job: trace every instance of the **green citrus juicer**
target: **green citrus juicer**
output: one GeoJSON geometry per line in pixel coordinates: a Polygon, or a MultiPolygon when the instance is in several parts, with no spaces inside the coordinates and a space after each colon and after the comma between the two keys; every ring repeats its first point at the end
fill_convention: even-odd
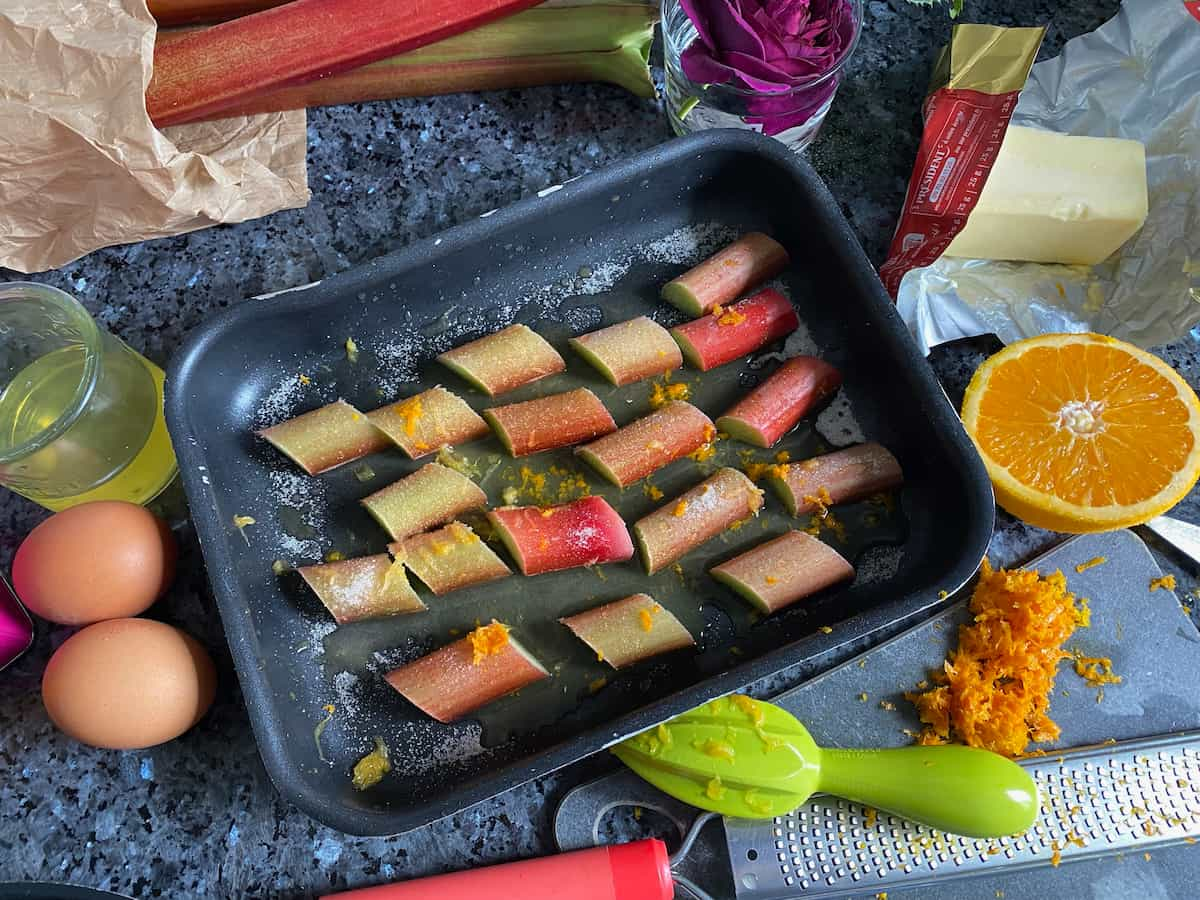
{"type": "Polygon", "coordinates": [[[996,838],[1023,832],[1032,825],[1040,807],[1035,782],[1020,766],[999,754],[959,745],[915,746],[893,749],[828,749],[818,747],[802,723],[780,707],[742,695],[722,697],[618,744],[611,751],[641,777],[677,800],[730,817],[767,819],[793,811],[815,793],[831,794],[957,835],[979,838],[996,838]]]}

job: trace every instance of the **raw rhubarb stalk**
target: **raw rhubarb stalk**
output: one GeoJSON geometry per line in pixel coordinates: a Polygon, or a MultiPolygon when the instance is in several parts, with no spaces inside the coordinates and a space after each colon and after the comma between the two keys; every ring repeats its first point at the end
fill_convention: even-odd
{"type": "Polygon", "coordinates": [[[549,676],[547,670],[510,635],[508,626],[494,622],[477,628],[465,637],[388,673],[385,678],[393,688],[429,716],[443,723],[451,722],[499,698],[549,676]]]}
{"type": "Polygon", "coordinates": [[[640,593],[559,620],[596,653],[598,659],[608,663],[615,669],[620,669],[656,655],[694,645],[693,637],[671,612],[647,595],[640,593]]]}
{"type": "Polygon", "coordinates": [[[661,297],[686,313],[696,317],[704,315],[718,305],[726,305],[781,271],[789,264],[788,252],[781,245],[765,234],[753,232],[747,234],[664,286],[661,291],[661,297]]]}
{"type": "MultiPolygon", "coordinates": [[[[603,81],[618,85],[641,97],[656,96],[647,61],[658,15],[658,4],[620,0],[569,0],[536,7],[422,48],[326,78],[265,93],[213,115],[217,117],[396,98],[584,81],[603,81]]],[[[177,39],[176,33],[159,31],[159,42],[177,39]]],[[[181,4],[193,4],[195,0],[177,0],[181,4]]],[[[218,7],[228,0],[215,0],[218,7]]]]}
{"type": "Polygon", "coordinates": [[[671,401],[654,412],[625,426],[613,433],[577,449],[577,453],[605,478],[619,487],[625,487],[649,475],[658,469],[699,449],[712,440],[716,432],[715,426],[703,412],[685,401],[671,401]]]}
{"type": "Polygon", "coordinates": [[[526,325],[516,324],[438,355],[438,360],[472,385],[494,397],[565,369],[565,362],[549,343],[526,325]]]}
{"type": "Polygon", "coordinates": [[[572,391],[485,410],[483,415],[510,454],[519,457],[587,441],[616,430],[616,425],[611,415],[600,400],[588,389],[578,389],[572,391]]]}
{"type": "Polygon", "coordinates": [[[490,511],[488,517],[524,575],[533,575],[570,568],[628,560],[633,554],[633,546],[623,520],[603,498],[590,496],[563,505],[550,507],[504,507],[490,511]]]}
{"type": "Polygon", "coordinates": [[[757,514],[763,503],[762,493],[743,473],[731,468],[722,468],[703,482],[639,520],[632,528],[648,575],[653,574],[715,537],[735,523],[757,514]]]}
{"type": "Polygon", "coordinates": [[[364,498],[360,502],[393,539],[399,541],[409,536],[447,523],[466,511],[485,506],[487,501],[486,495],[471,479],[449,468],[436,463],[428,463],[415,472],[364,498]]]}
{"type": "Polygon", "coordinates": [[[394,561],[386,553],[371,556],[301,567],[297,571],[339,624],[365,619],[423,611],[427,609],[409,583],[401,559],[394,561]]]}
{"type": "Polygon", "coordinates": [[[727,308],[716,306],[710,314],[671,329],[671,333],[678,343],[687,362],[702,371],[707,371],[753,352],[789,334],[799,326],[799,319],[790,301],[776,290],[765,289],[727,308]]]}
{"type": "Polygon", "coordinates": [[[835,584],[852,579],[855,575],[854,567],[834,550],[816,538],[802,532],[790,531],[780,537],[770,540],[710,570],[712,577],[729,587],[764,613],[769,614],[835,584]]]}
{"type": "Polygon", "coordinates": [[[570,346],[614,385],[621,386],[655,375],[665,374],[682,367],[682,356],[669,331],[645,316],[606,327],[570,340],[570,346]]]}
{"type": "Polygon", "coordinates": [[[148,115],[159,127],[187,122],[231,108],[258,94],[353,69],[469,30],[497,18],[535,5],[536,0],[426,0],[418,4],[369,0],[296,0],[196,32],[156,48],[153,75],[145,96],[148,115]]]}
{"type": "Polygon", "coordinates": [[[369,421],[368,417],[342,399],[333,403],[257,432],[261,436],[312,476],[391,446],[386,436],[369,421]]]}
{"type": "Polygon", "coordinates": [[[148,5],[150,13],[154,16],[160,28],[176,25],[221,22],[280,5],[287,0],[149,0],[148,5]]]}
{"type": "Polygon", "coordinates": [[[793,517],[808,514],[836,504],[858,501],[877,493],[897,487],[903,483],[903,473],[897,460],[887,449],[877,443],[868,442],[796,463],[770,467],[768,471],[770,484],[793,517]]]}
{"type": "Polygon", "coordinates": [[[787,360],[766,380],[717,420],[717,428],[737,440],[760,447],[771,447],[804,416],[837,391],[842,381],[840,373],[832,366],[817,358],[802,356],[787,360]]]}
{"type": "Polygon", "coordinates": [[[411,458],[416,459],[434,452],[443,447],[459,445],[486,435],[489,429],[483,419],[460,397],[440,386],[436,386],[429,390],[373,411],[367,414],[368,419],[411,458]]]}
{"type": "Polygon", "coordinates": [[[405,564],[436,596],[473,585],[492,581],[510,575],[510,569],[467,524],[453,522],[444,528],[407,538],[402,542],[389,545],[389,550],[404,560],[405,564]]]}

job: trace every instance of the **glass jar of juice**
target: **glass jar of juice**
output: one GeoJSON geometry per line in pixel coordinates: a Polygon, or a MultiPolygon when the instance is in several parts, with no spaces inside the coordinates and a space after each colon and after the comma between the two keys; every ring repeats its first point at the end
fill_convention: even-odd
{"type": "Polygon", "coordinates": [[[65,292],[40,284],[15,282],[0,285],[0,483],[49,509],[58,510],[93,500],[125,500],[143,505],[156,497],[174,478],[178,470],[163,416],[163,371],[114,336],[100,329],[83,306],[65,292]]]}

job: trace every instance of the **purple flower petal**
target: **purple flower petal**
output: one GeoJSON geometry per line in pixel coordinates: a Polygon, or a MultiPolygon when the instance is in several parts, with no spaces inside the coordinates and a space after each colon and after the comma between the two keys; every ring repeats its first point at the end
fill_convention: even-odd
{"type": "Polygon", "coordinates": [[[701,84],[727,84],[763,94],[748,99],[748,121],[762,126],[766,134],[775,134],[802,123],[831,98],[839,78],[819,79],[836,65],[853,42],[858,24],[848,0],[680,0],[682,8],[697,27],[698,37],[681,55],[681,65],[687,78],[701,84]]]}
{"type": "Polygon", "coordinates": [[[697,24],[697,30],[708,47],[715,51],[738,51],[762,57],[763,51],[762,43],[755,29],[742,15],[732,0],[681,0],[681,6],[694,24],[703,21],[704,25],[697,24]]]}

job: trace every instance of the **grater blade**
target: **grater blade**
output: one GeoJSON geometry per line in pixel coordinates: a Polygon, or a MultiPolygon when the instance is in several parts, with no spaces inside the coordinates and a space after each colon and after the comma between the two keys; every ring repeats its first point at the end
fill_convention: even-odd
{"type": "Polygon", "coordinates": [[[993,872],[1000,873],[1120,852],[1142,852],[1151,846],[1192,841],[1200,835],[1200,730],[1101,745],[1019,761],[1038,783],[1043,808],[1034,827],[1023,835],[991,841],[950,835],[834,797],[818,796],[792,813],[769,822],[725,819],[726,837],[738,897],[760,900],[870,893],[993,872]]]}

